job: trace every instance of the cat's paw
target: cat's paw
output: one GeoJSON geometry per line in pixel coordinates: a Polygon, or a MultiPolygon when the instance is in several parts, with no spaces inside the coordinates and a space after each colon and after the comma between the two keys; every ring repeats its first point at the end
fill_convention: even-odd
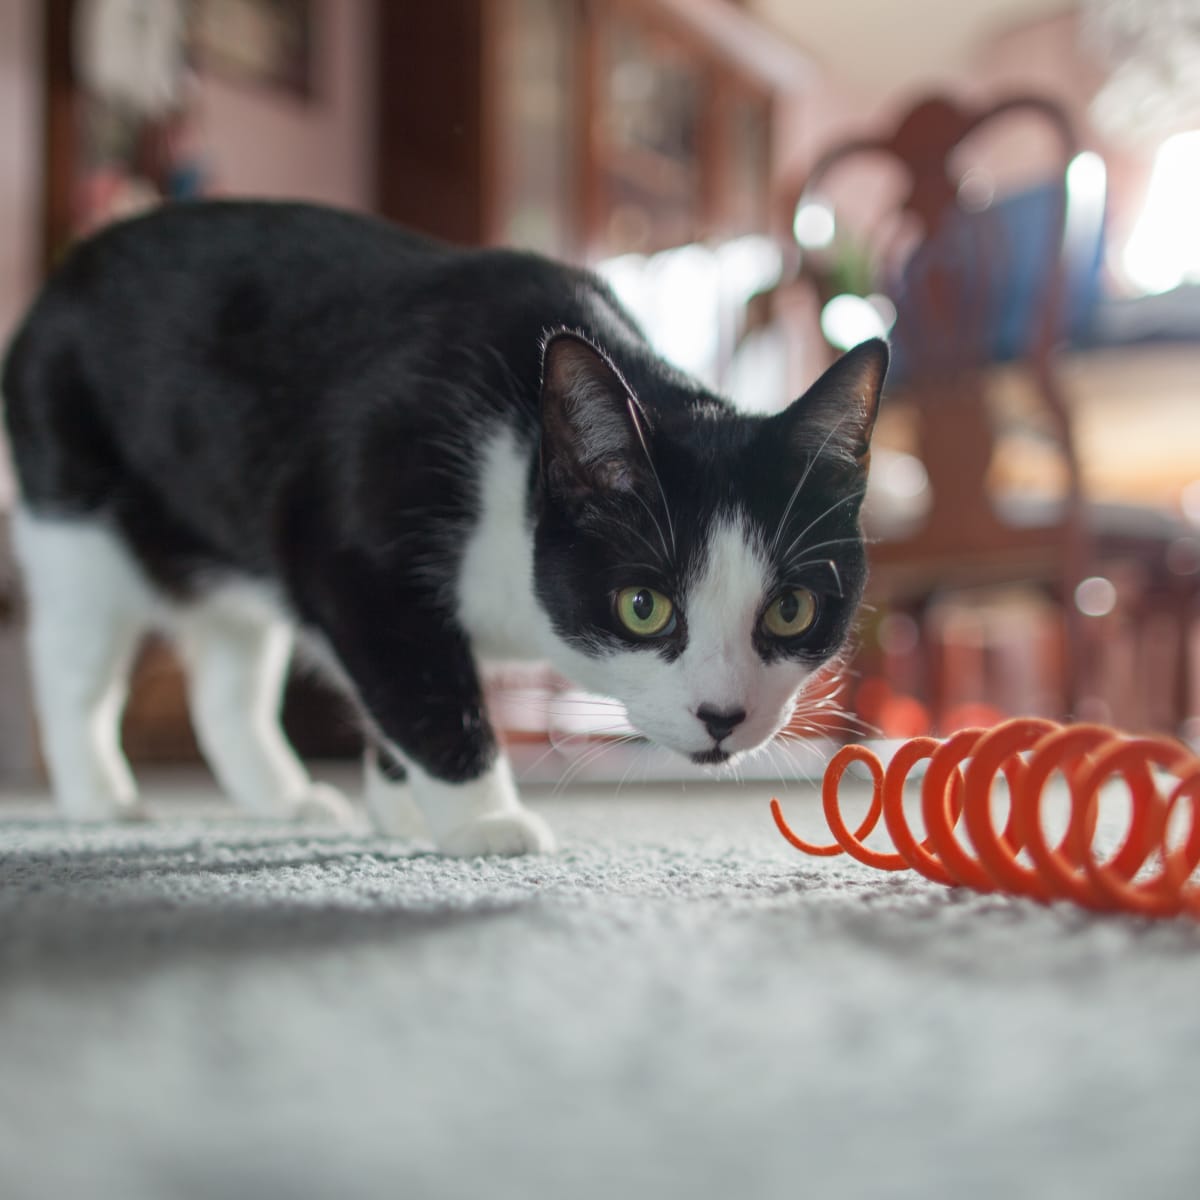
{"type": "Polygon", "coordinates": [[[152,820],[151,812],[143,800],[138,798],[131,801],[124,801],[119,805],[115,820],[126,823],[146,823],[152,820]]]}
{"type": "Polygon", "coordinates": [[[439,838],[437,844],[439,851],[449,856],[465,858],[496,855],[511,856],[552,853],[556,847],[555,838],[546,822],[534,813],[523,807],[477,817],[439,838]]]}
{"type": "Polygon", "coordinates": [[[58,799],[58,809],[61,816],[70,823],[93,824],[112,822],[139,822],[149,820],[149,813],[141,799],[112,796],[106,793],[91,793],[86,796],[63,796],[58,799]]]}
{"type": "Polygon", "coordinates": [[[422,811],[406,790],[391,786],[386,795],[377,790],[367,789],[367,810],[372,824],[377,831],[389,837],[406,840],[429,838],[429,828],[422,811]]]}
{"type": "Polygon", "coordinates": [[[314,782],[298,797],[291,799],[288,803],[286,811],[289,818],[297,822],[309,823],[332,824],[345,828],[356,823],[354,809],[340,791],[329,785],[314,782]]]}

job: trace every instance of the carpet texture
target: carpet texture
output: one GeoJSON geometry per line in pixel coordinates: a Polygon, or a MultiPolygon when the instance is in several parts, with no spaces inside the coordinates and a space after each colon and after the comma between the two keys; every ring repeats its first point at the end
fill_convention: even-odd
{"type": "MultiPolygon", "coordinates": [[[[1200,1188],[1200,927],[1188,922],[1152,923],[945,890],[909,876],[883,876],[842,860],[806,861],[778,839],[765,808],[770,788],[751,785],[531,794],[564,843],[555,858],[449,862],[397,841],[247,823],[196,793],[163,795],[161,823],[135,828],[63,829],[27,802],[0,803],[0,1194],[5,1200],[230,1198],[851,1197],[1184,1197],[1200,1188]]],[[[812,798],[797,791],[786,802],[798,826],[819,830],[812,798]]]]}

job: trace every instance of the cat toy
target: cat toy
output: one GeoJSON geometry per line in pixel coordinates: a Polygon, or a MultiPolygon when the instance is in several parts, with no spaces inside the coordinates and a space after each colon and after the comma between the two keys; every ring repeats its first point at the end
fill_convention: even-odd
{"type": "Polygon", "coordinates": [[[817,857],[847,854],[866,865],[889,871],[912,869],[938,883],[1031,898],[1044,903],[1065,899],[1094,910],[1130,912],[1148,917],[1200,916],[1200,879],[1191,879],[1200,863],[1200,757],[1172,738],[1127,736],[1112,728],[1094,724],[1062,725],[1038,718],[1016,718],[989,729],[966,728],[945,739],[918,737],[903,742],[886,767],[874,750],[853,743],[838,750],[828,765],[822,782],[822,810],[835,842],[817,846],[794,834],[775,798],[770,809],[780,833],[797,849],[817,857]],[[1116,852],[1104,853],[1096,845],[1102,790],[1121,788],[1129,816],[1116,852]],[[842,812],[840,794],[843,775],[856,762],[872,775],[872,796],[866,816],[852,831],[842,812]],[[916,765],[927,760],[918,804],[926,835],[919,841],[905,808],[905,786],[916,765]],[[1066,780],[1069,803],[1064,832],[1055,841],[1045,830],[1058,790],[1049,786],[1056,774],[1066,780]],[[865,844],[882,818],[894,850],[884,853],[865,844]],[[1007,812],[993,800],[994,785],[1002,775],[1007,784],[1007,812]]]}

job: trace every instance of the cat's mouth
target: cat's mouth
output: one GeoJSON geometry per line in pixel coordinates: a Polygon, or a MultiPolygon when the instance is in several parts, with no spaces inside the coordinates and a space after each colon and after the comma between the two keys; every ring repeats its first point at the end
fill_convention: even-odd
{"type": "Polygon", "coordinates": [[[728,762],[732,756],[731,753],[717,746],[704,751],[692,753],[690,757],[693,762],[699,765],[720,765],[728,762]]]}

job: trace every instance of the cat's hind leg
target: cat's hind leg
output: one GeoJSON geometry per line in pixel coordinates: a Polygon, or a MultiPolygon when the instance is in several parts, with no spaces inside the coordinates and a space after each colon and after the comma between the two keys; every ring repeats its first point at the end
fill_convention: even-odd
{"type": "Polygon", "coordinates": [[[152,623],[158,601],[120,537],[96,517],[48,517],[20,509],[13,518],[14,542],[29,602],[28,643],[42,749],[59,809],[71,820],[105,820],[140,816],[135,782],[120,745],[120,720],[127,693],[128,676],[139,642],[152,623]]]}
{"type": "Polygon", "coordinates": [[[244,810],[254,815],[298,819],[332,820],[347,825],[352,819],[352,810],[340,793],[330,786],[314,782],[288,742],[280,723],[282,698],[293,647],[293,632],[286,622],[255,611],[242,611],[219,595],[191,605],[177,625],[180,645],[187,669],[189,705],[198,742],[221,788],[244,810]]]}

